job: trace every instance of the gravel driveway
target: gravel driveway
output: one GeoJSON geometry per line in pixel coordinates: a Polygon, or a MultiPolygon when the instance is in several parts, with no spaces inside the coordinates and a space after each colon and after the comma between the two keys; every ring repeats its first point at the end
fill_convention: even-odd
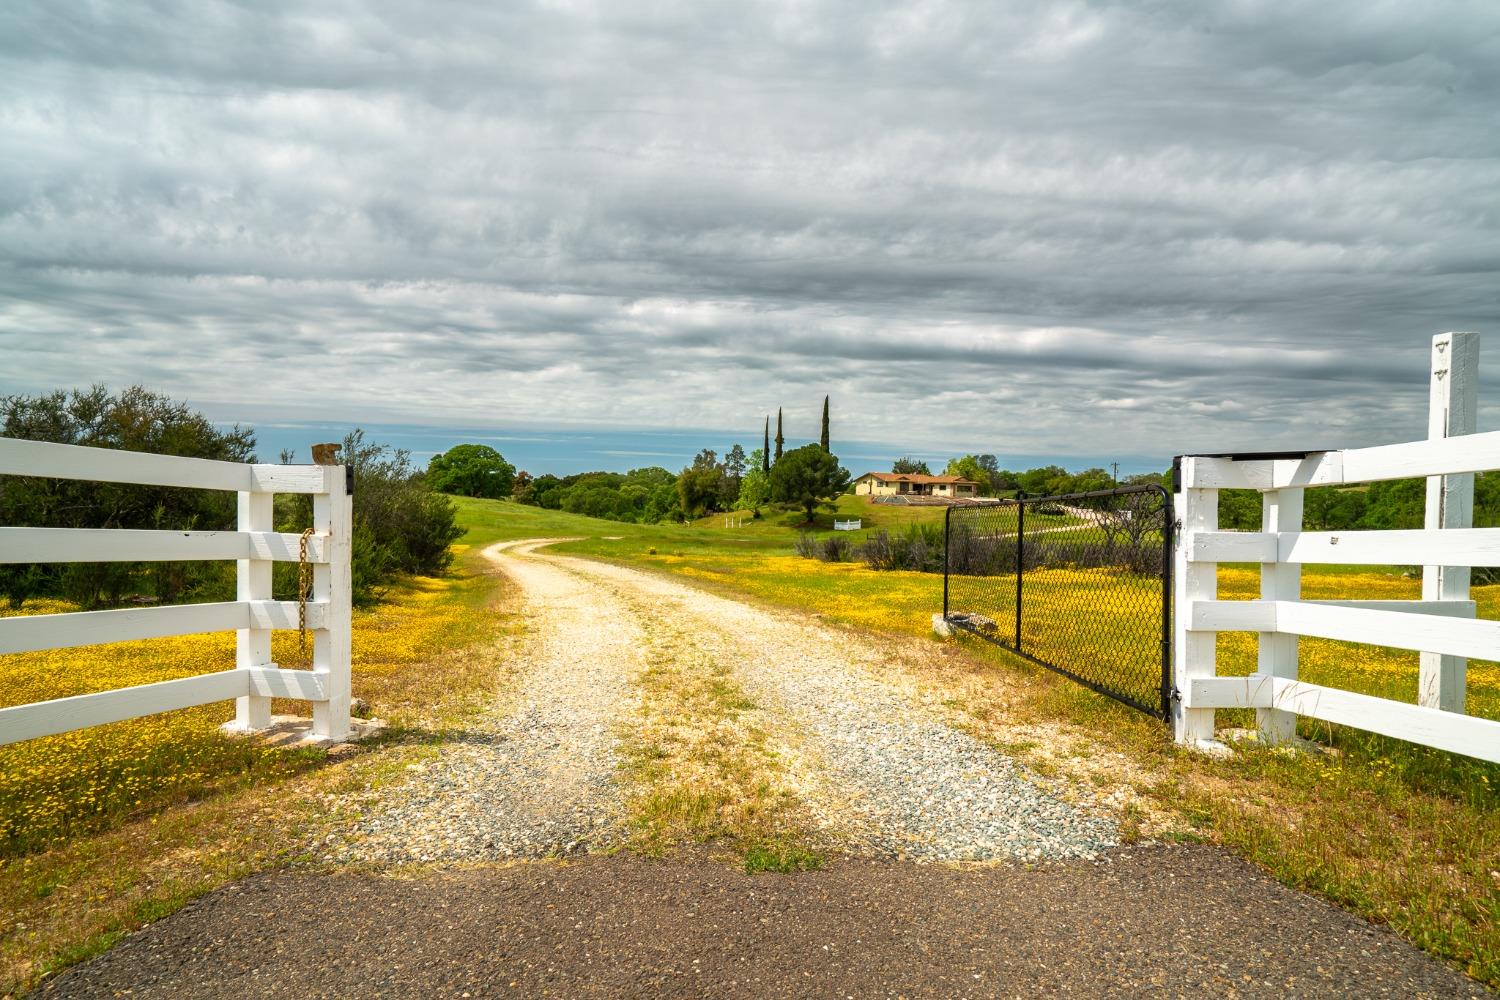
{"type": "MultiPolygon", "coordinates": [[[[619,603],[601,602],[572,577],[535,558],[504,558],[505,569],[522,588],[529,668],[518,693],[474,724],[463,740],[446,744],[438,760],[420,767],[406,784],[384,794],[331,853],[329,860],[386,863],[477,861],[559,855],[611,846],[619,838],[623,803],[615,782],[617,725],[632,709],[631,677],[642,668],[640,627],[619,603]]],[[[520,543],[506,543],[487,550],[492,559],[520,543]]]]}
{"type": "Polygon", "coordinates": [[[1115,827],[1098,807],[1061,801],[1010,759],[950,726],[880,676],[881,647],[788,614],[761,610],[650,573],[551,554],[536,540],[500,544],[486,551],[524,591],[530,669],[521,692],[404,785],[382,796],[329,858],[381,863],[481,860],[558,855],[610,846],[621,840],[621,798],[615,782],[617,734],[632,725],[631,679],[643,668],[646,632],[676,634],[682,653],[733,667],[735,679],[774,719],[803,810],[840,853],[944,861],[1040,860],[1092,856],[1115,843],[1115,827]]]}
{"type": "Polygon", "coordinates": [[[1118,847],[1109,814],[1087,796],[1065,799],[1004,755],[955,729],[883,665],[882,647],[794,615],[753,608],[649,573],[550,554],[534,539],[488,550],[525,593],[527,669],[518,691],[377,804],[326,857],[375,863],[561,860],[452,868],[415,878],[285,872],[256,877],[210,895],[42,987],[45,995],[167,997],[793,996],[890,997],[1112,996],[1482,996],[1487,991],[1382,929],[1283,886],[1221,850],[1197,846],[1118,847]],[[639,721],[636,687],[650,633],[666,629],[683,655],[734,668],[734,679],[769,720],[802,803],[839,852],[821,872],[748,875],[695,850],[662,860],[600,850],[623,842],[625,798],[619,788],[618,739],[639,721]],[[973,869],[931,861],[1023,861],[973,869]]]}
{"type": "Polygon", "coordinates": [[[791,736],[792,770],[803,778],[801,790],[816,821],[850,853],[940,861],[1039,860],[1093,855],[1116,842],[1115,826],[1095,802],[1062,802],[1012,760],[952,727],[887,679],[880,666],[889,654],[878,642],[854,640],[850,634],[711,594],[664,577],[618,566],[559,556],[544,557],[585,587],[632,607],[639,616],[669,619],[686,635],[693,653],[735,668],[736,679],[760,703],[781,717],[791,736]]]}

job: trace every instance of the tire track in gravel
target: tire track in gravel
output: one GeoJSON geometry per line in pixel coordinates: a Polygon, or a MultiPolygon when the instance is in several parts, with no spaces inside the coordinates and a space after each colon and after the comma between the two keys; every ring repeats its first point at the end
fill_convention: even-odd
{"type": "Polygon", "coordinates": [[[526,550],[527,542],[508,542],[485,550],[523,590],[526,639],[523,649],[529,665],[519,690],[473,724],[462,740],[445,744],[438,759],[417,768],[409,782],[383,792],[374,807],[357,821],[334,860],[388,864],[492,860],[559,855],[611,846],[622,839],[623,801],[616,783],[618,725],[635,711],[632,679],[642,667],[643,634],[632,611],[602,598],[595,588],[579,587],[575,576],[541,560],[501,557],[506,550],[526,550]]]}
{"type": "Polygon", "coordinates": [[[1101,808],[1081,808],[1048,794],[1019,764],[951,726],[878,675],[884,654],[875,641],[863,641],[790,615],[763,610],[646,572],[537,551],[546,542],[534,540],[515,551],[569,573],[583,591],[668,623],[697,654],[734,667],[735,680],[773,716],[781,717],[775,728],[786,742],[787,766],[816,825],[855,852],[941,861],[1034,860],[1091,856],[1117,843],[1117,830],[1101,808]]]}

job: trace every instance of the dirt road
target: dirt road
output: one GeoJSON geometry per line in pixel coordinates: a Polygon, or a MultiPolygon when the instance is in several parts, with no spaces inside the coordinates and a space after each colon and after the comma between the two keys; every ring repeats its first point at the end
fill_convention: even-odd
{"type": "Polygon", "coordinates": [[[805,996],[1222,995],[1479,996],[1485,991],[1380,929],[1279,885],[1218,849],[1196,846],[1120,847],[1108,788],[1091,793],[1049,782],[949,723],[941,707],[890,668],[891,648],[794,614],[757,608],[650,573],[551,554],[535,540],[498,545],[488,552],[524,591],[527,661],[518,687],[431,764],[385,796],[329,858],[369,865],[432,862],[461,868],[399,880],[372,874],[272,873],[216,894],[145,930],[46,987],[57,996],[215,996],[805,996]],[[618,851],[650,821],[643,808],[684,795],[683,774],[705,756],[739,761],[714,773],[719,786],[739,780],[750,806],[715,799],[726,829],[775,807],[777,833],[812,844],[830,861],[821,871],[748,875],[693,846],[659,860],[618,851]],[[660,749],[654,769],[639,766],[642,744],[660,749]]]}

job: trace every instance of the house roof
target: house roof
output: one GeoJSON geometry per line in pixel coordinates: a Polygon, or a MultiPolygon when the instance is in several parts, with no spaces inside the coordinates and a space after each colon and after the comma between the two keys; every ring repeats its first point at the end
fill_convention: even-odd
{"type": "Polygon", "coordinates": [[[904,481],[915,484],[959,484],[978,485],[973,481],[961,476],[949,475],[931,475],[875,472],[870,472],[858,477],[861,479],[872,478],[880,482],[897,482],[904,481]]]}

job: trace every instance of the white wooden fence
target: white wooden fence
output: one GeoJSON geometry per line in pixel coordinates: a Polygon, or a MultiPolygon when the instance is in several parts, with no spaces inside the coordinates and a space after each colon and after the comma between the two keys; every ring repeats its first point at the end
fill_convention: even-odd
{"type": "Polygon", "coordinates": [[[352,509],[343,466],[251,465],[0,438],[0,474],[233,491],[238,494],[238,531],[179,531],[0,527],[0,563],[210,560],[237,560],[237,600],[227,602],[0,618],[0,654],[236,629],[236,667],[213,673],[0,709],[0,745],[231,698],[236,700],[235,727],[248,731],[268,727],[273,696],[312,701],[314,737],[341,740],[350,732],[350,545],[352,509]],[[313,495],[313,529],[306,552],[312,567],[312,594],[306,605],[306,625],[313,634],[312,670],[281,670],[271,659],[272,630],[299,628],[299,603],[271,600],[271,567],[275,561],[298,562],[300,535],[273,532],[273,496],[281,492],[313,495]]]}
{"type": "Polygon", "coordinates": [[[833,525],[834,530],[843,531],[854,531],[861,530],[862,524],[862,519],[857,519],[839,520],[835,519],[833,525]]]}
{"type": "Polygon", "coordinates": [[[1476,606],[1469,598],[1470,566],[1500,566],[1500,528],[1473,529],[1473,473],[1500,469],[1500,432],[1476,434],[1478,335],[1448,333],[1433,338],[1429,439],[1410,443],[1291,456],[1183,457],[1176,500],[1179,523],[1175,586],[1176,736],[1179,742],[1205,745],[1214,740],[1216,708],[1255,708],[1260,738],[1273,743],[1290,738],[1298,715],[1366,730],[1500,763],[1500,722],[1464,715],[1467,658],[1500,661],[1500,622],[1476,619],[1476,606]],[[1298,636],[1382,645],[1421,652],[1417,703],[1403,703],[1298,680],[1298,636]],[[1417,530],[1311,532],[1302,530],[1303,491],[1305,487],[1359,483],[1428,476],[1425,528],[1417,530]],[[1423,596],[1415,601],[1307,601],[1300,598],[1302,564],[1424,565],[1423,596]],[[1249,678],[1216,677],[1215,650],[1218,631],[1256,631],[1259,637],[1258,670],[1249,678]],[[1264,496],[1261,532],[1226,532],[1218,529],[1218,493],[1225,488],[1256,489],[1264,496]],[[1217,595],[1218,562],[1259,562],[1261,599],[1223,602],[1217,595]]]}

